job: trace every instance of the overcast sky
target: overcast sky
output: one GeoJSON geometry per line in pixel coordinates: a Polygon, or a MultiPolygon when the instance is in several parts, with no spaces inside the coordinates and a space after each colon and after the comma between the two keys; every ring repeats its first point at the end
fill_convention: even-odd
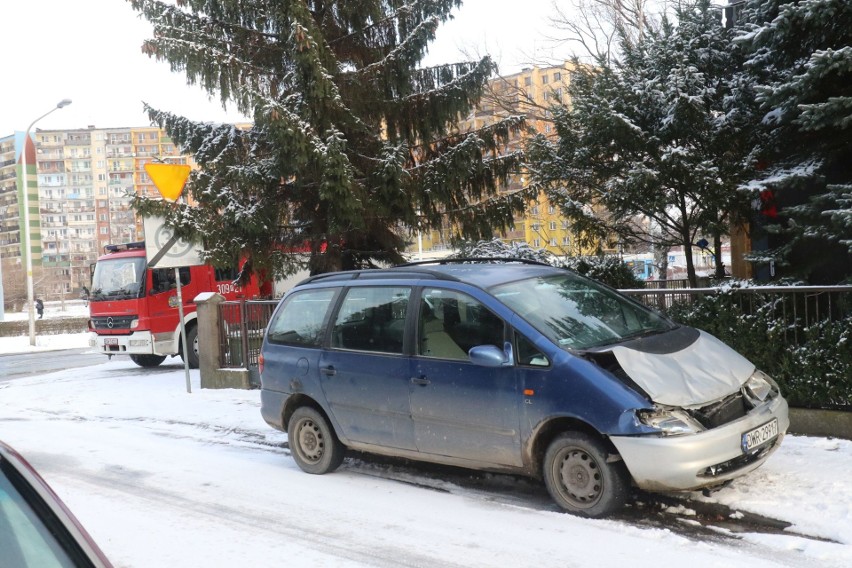
{"type": "MultiPolygon", "coordinates": [[[[224,111],[217,102],[210,101],[200,88],[187,86],[183,74],[170,72],[168,64],[155,62],[140,52],[142,41],[151,36],[151,25],[141,20],[124,0],[3,0],[2,16],[5,28],[0,36],[3,76],[3,86],[0,97],[0,137],[24,130],[31,121],[53,108],[61,99],[70,98],[74,103],[37,122],[36,128],[46,129],[137,126],[149,125],[149,121],[142,111],[142,102],[201,121],[238,121],[243,119],[238,113],[224,111]]],[[[491,53],[504,74],[515,72],[532,61],[533,56],[544,57],[552,0],[465,0],[462,8],[456,12],[456,19],[440,29],[427,61],[431,64],[462,60],[461,49],[474,54],[491,53]]]]}

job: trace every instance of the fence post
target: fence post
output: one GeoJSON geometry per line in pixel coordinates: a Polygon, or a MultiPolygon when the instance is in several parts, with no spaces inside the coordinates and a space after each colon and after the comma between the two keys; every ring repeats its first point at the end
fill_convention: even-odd
{"type": "Polygon", "coordinates": [[[201,388],[214,388],[218,387],[217,381],[215,377],[220,366],[219,355],[220,320],[218,306],[226,300],[222,295],[212,292],[204,292],[196,296],[193,300],[197,307],[199,352],[199,364],[201,388]]]}
{"type": "Polygon", "coordinates": [[[248,328],[247,323],[246,300],[243,296],[239,302],[240,324],[242,358],[243,366],[248,370],[250,368],[249,353],[248,328]]]}

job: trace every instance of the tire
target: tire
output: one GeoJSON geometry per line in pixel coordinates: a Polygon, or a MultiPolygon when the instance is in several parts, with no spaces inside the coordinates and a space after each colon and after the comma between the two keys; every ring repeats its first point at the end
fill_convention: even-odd
{"type": "Polygon", "coordinates": [[[166,358],[166,356],[147,354],[133,354],[129,356],[133,362],[143,368],[151,368],[159,366],[166,358]]]}
{"type": "Polygon", "coordinates": [[[291,454],[299,467],[304,471],[311,474],[324,474],[334,471],[342,463],[344,456],[344,448],[326,419],[314,409],[309,407],[300,407],[293,414],[288,423],[288,438],[291,454]]]}
{"type": "Polygon", "coordinates": [[[188,348],[188,361],[183,352],[183,343],[181,338],[181,356],[184,361],[187,362],[189,367],[195,369],[199,368],[198,337],[197,325],[190,325],[186,331],[186,340],[188,348]]]}
{"type": "Polygon", "coordinates": [[[551,443],[546,451],[543,466],[545,484],[551,496],[558,505],[572,514],[592,518],[602,517],[621,509],[627,501],[630,485],[630,478],[623,461],[608,462],[607,457],[610,453],[600,440],[581,432],[565,432],[556,437],[551,443]]]}

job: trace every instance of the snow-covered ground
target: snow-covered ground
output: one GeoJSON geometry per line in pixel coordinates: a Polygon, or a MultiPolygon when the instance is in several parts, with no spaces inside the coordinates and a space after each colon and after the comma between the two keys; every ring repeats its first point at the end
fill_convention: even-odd
{"type": "MultiPolygon", "coordinates": [[[[88,346],[88,333],[60,335],[36,334],[36,343],[34,347],[30,345],[28,335],[17,337],[0,337],[0,354],[17,353],[31,351],[47,351],[59,349],[65,349],[88,346]]],[[[44,319],[79,318],[88,316],[88,307],[82,300],[66,301],[64,307],[61,302],[49,302],[45,303],[44,319]]],[[[5,311],[3,320],[8,322],[28,320],[29,316],[27,311],[5,311]]]]}
{"type": "MultiPolygon", "coordinates": [[[[536,483],[503,476],[485,476],[485,483],[467,484],[458,472],[447,477],[418,468],[372,460],[348,459],[338,472],[320,477],[304,474],[295,466],[285,446],[286,435],[267,427],[259,415],[259,391],[200,389],[198,371],[192,371],[192,394],[186,392],[180,359],[169,359],[161,368],[145,370],[120,357],[94,366],[0,382],[0,437],[27,456],[76,513],[116,565],[132,567],[218,567],[276,565],[304,567],[539,567],[622,566],[658,568],[662,566],[719,567],[852,567],[852,441],[790,436],[764,467],[709,497],[692,497],[792,523],[784,535],[721,532],[713,539],[667,528],[653,528],[625,520],[585,520],[559,512],[536,483]]],[[[85,347],[85,334],[54,339],[53,347],[85,347]]],[[[27,350],[10,339],[0,339],[0,353],[27,350]]]]}

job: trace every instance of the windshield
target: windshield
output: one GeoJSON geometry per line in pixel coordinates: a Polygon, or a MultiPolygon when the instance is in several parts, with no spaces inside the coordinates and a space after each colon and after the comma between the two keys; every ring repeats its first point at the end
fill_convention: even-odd
{"type": "Polygon", "coordinates": [[[663,317],[588,279],[567,272],[557,275],[527,279],[494,287],[492,291],[496,298],[511,308],[552,341],[563,348],[581,350],[616,343],[628,339],[670,330],[675,326],[663,317]]]}
{"type": "Polygon", "coordinates": [[[138,298],[144,289],[144,279],[146,267],[146,259],[142,257],[127,257],[98,261],[95,268],[91,293],[91,301],[130,299],[138,298]]]}

